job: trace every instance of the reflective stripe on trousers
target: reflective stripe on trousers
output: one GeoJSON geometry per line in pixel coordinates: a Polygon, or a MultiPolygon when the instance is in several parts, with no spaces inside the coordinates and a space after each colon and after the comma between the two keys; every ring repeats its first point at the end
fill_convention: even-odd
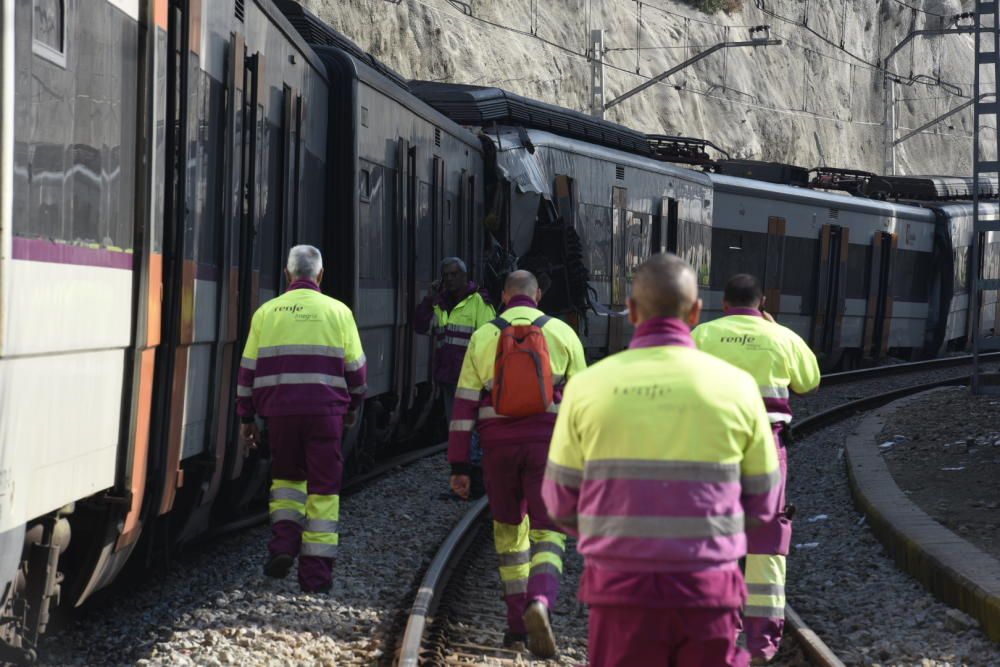
{"type": "Polygon", "coordinates": [[[526,593],[530,566],[530,550],[528,518],[526,516],[519,526],[494,521],[494,539],[496,551],[500,562],[499,572],[505,596],[517,595],[526,593]]]}
{"type": "Polygon", "coordinates": [[[526,515],[518,526],[494,521],[494,540],[499,562],[499,569],[507,610],[508,627],[515,632],[525,632],[522,617],[527,604],[539,598],[550,608],[554,607],[561,577],[565,550],[566,536],[556,531],[538,529],[530,530],[530,517],[526,515]]]}
{"type": "Polygon", "coordinates": [[[743,611],[743,625],[747,648],[753,658],[761,658],[769,660],[775,656],[781,644],[784,624],[786,558],[781,555],[769,555],[747,554],[745,577],[748,594],[746,605],[743,611]]]}
{"type": "Polygon", "coordinates": [[[328,495],[308,494],[305,510],[306,517],[303,534],[300,555],[330,558],[335,557],[339,539],[338,530],[340,495],[328,495]]]}
{"type": "Polygon", "coordinates": [[[531,555],[529,577],[549,574],[559,578],[563,571],[563,562],[565,551],[566,535],[556,531],[546,530],[530,530],[529,534],[531,555]]]}
{"type": "Polygon", "coordinates": [[[786,561],[783,555],[769,555],[747,554],[745,577],[748,592],[748,596],[744,613],[745,617],[784,618],[786,561]]]}
{"type": "Polygon", "coordinates": [[[306,517],[307,485],[306,481],[298,481],[274,479],[271,485],[269,507],[270,522],[274,524],[280,521],[291,521],[300,525],[304,525],[306,517]]]}

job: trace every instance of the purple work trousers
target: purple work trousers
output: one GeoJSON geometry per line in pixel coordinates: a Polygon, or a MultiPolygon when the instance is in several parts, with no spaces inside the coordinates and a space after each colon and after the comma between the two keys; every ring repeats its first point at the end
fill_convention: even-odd
{"type": "Polygon", "coordinates": [[[779,507],[779,512],[775,519],[765,524],[752,528],[747,532],[748,548],[748,553],[788,555],[792,532],[792,522],[786,515],[787,452],[783,442],[783,424],[774,424],[773,428],[774,438],[781,473],[779,507]]]}
{"type": "Polygon", "coordinates": [[[589,611],[588,651],[590,667],[747,667],[749,655],[736,645],[736,630],[739,619],[739,610],[734,608],[658,608],[593,605],[589,611]]]}
{"type": "MultiPolygon", "coordinates": [[[[541,495],[541,488],[548,456],[548,442],[526,441],[520,444],[483,444],[483,467],[486,491],[494,521],[517,527],[528,515],[530,531],[545,531],[560,532],[549,517],[541,495]]],[[[535,600],[541,600],[549,610],[556,604],[560,582],[559,573],[550,567],[531,567],[525,592],[506,592],[505,597],[508,625],[513,632],[525,633],[523,615],[527,604],[535,600]]],[[[533,534],[531,546],[532,555],[547,546],[536,542],[533,534]]]]}
{"type": "MultiPolygon", "coordinates": [[[[342,486],[343,460],[341,445],[343,426],[343,416],[285,416],[268,418],[267,422],[272,460],[271,465],[272,478],[296,482],[306,481],[307,497],[339,495],[342,486]]],[[[301,555],[298,564],[298,580],[303,590],[312,592],[330,585],[334,558],[328,557],[301,555]]],[[[299,555],[302,539],[303,525],[295,521],[282,520],[271,523],[272,537],[269,543],[269,551],[272,556],[280,554],[299,555]]],[[[309,517],[310,504],[307,500],[306,521],[328,517],[309,517]]]]}
{"type": "MultiPolygon", "coordinates": [[[[792,521],[786,514],[787,457],[783,432],[787,425],[780,423],[772,425],[781,474],[781,487],[779,503],[780,513],[771,521],[748,531],[748,554],[771,556],[788,556],[792,534],[792,521]]],[[[770,659],[777,653],[783,636],[784,618],[772,615],[762,616],[745,614],[743,618],[743,627],[748,649],[752,656],[770,659]]],[[[773,586],[780,586],[784,592],[785,582],[783,578],[779,581],[766,581],[773,586]]]]}

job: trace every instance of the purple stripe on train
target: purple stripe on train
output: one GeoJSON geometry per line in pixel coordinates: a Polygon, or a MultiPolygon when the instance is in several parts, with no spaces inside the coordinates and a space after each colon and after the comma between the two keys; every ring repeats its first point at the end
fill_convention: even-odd
{"type": "Polygon", "coordinates": [[[13,237],[12,259],[40,262],[130,270],[133,268],[134,259],[132,253],[101,248],[92,248],[53,242],[48,239],[35,239],[20,237],[13,237]]]}

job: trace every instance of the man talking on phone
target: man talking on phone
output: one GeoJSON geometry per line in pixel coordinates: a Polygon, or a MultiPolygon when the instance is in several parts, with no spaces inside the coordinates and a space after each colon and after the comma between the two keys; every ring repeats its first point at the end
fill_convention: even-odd
{"type": "Polygon", "coordinates": [[[792,532],[791,519],[794,512],[785,502],[784,490],[787,477],[786,430],[791,420],[790,393],[804,394],[814,390],[820,382],[820,370],[815,356],[806,342],[791,330],[778,324],[764,309],[764,295],[759,281],[750,274],[739,274],[732,277],[725,286],[723,301],[724,316],[696,327],[691,334],[698,348],[750,373],[756,381],[771,425],[781,472],[781,490],[778,515],[774,519],[747,531],[748,552],[745,577],[749,596],[743,614],[743,628],[753,665],[766,664],[776,655],[782,638],[784,622],[786,563],[792,532]]]}
{"type": "MultiPolygon", "coordinates": [[[[489,302],[487,293],[474,282],[469,280],[467,266],[460,257],[447,257],[440,264],[441,278],[432,283],[430,290],[417,307],[413,318],[413,328],[417,333],[434,335],[435,351],[433,361],[433,377],[442,394],[446,419],[451,423],[455,395],[464,357],[473,333],[478,328],[494,319],[495,311],[489,302]]],[[[480,497],[483,493],[481,465],[482,453],[478,445],[478,434],[474,432],[472,444],[472,497],[480,497]]]]}

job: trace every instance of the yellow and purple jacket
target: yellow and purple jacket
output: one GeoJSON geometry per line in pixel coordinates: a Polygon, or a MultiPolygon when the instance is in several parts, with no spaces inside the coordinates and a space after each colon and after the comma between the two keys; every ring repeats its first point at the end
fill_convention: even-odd
{"type": "Polygon", "coordinates": [[[284,294],[265,303],[254,314],[239,370],[237,392],[237,411],[243,421],[251,421],[255,413],[265,417],[311,415],[342,415],[361,406],[366,392],[366,362],[353,314],[345,304],[321,293],[317,284],[307,280],[298,280],[290,285],[284,294]]]}
{"type": "MultiPolygon", "coordinates": [[[[554,384],[553,401],[548,412],[517,419],[498,415],[493,408],[491,395],[497,347],[501,333],[498,327],[489,323],[479,327],[471,337],[463,362],[457,388],[449,434],[448,459],[455,474],[467,473],[470,460],[471,437],[473,430],[478,430],[484,448],[488,447],[549,441],[562,397],[563,388],[569,378],[586,368],[585,354],[581,342],[572,328],[563,321],[553,318],[546,322],[542,330],[548,349],[554,384]]],[[[544,314],[530,297],[518,295],[511,299],[499,317],[511,322],[530,324],[544,314]]]]}
{"type": "Polygon", "coordinates": [[[488,301],[488,294],[473,282],[469,282],[464,292],[456,300],[447,294],[424,297],[415,310],[412,326],[417,333],[426,334],[432,333],[435,341],[434,367],[433,372],[435,381],[442,384],[454,385],[458,382],[463,360],[472,334],[481,326],[495,318],[495,311],[488,301]]]}
{"type": "Polygon", "coordinates": [[[733,308],[725,316],[702,324],[694,329],[692,336],[699,349],[750,373],[756,381],[772,425],[787,425],[792,419],[789,390],[799,393],[808,393],[820,384],[820,371],[816,357],[806,343],[790,329],[764,319],[758,310],[750,308],[733,308]]]}
{"type": "Polygon", "coordinates": [[[778,509],[781,477],[769,422],[751,375],[696,349],[682,320],[662,318],[645,322],[637,328],[628,350],[606,358],[578,375],[567,385],[551,442],[542,493],[549,513],[557,524],[578,538],[578,549],[585,559],[587,570],[580,597],[591,604],[624,604],[648,606],[738,606],[746,595],[737,561],[746,554],[746,526],[772,520],[778,509]]]}

